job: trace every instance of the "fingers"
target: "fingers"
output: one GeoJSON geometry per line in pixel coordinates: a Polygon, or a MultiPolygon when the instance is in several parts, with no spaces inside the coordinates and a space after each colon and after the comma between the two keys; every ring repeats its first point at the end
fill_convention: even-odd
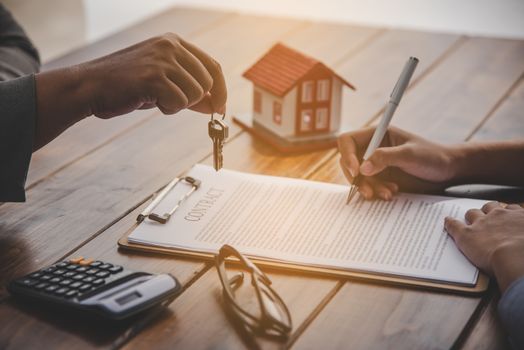
{"type": "Polygon", "coordinates": [[[454,240],[456,242],[461,241],[466,233],[466,227],[467,227],[464,223],[460,221],[450,217],[446,217],[445,220],[445,224],[444,222],[445,229],[448,233],[454,240]]]}
{"type": "Polygon", "coordinates": [[[399,187],[397,183],[387,181],[383,183],[390,189],[390,190],[393,194],[397,193],[399,191],[399,187]]]}
{"type": "Polygon", "coordinates": [[[159,65],[163,71],[160,79],[155,84],[157,96],[156,103],[164,114],[173,114],[184,108],[188,108],[205,113],[225,113],[225,106],[227,94],[224,78],[220,66],[216,61],[203,51],[172,33],[168,33],[155,40],[159,47],[158,51],[168,54],[163,56],[167,60],[165,65],[159,65]],[[162,79],[162,76],[166,76],[170,82],[166,84],[166,79],[162,79]]]}
{"type": "Polygon", "coordinates": [[[196,57],[188,50],[184,46],[180,46],[179,53],[176,58],[178,63],[198,82],[205,94],[209,92],[213,85],[213,78],[201,61],[196,57]]]}
{"type": "MultiPolygon", "coordinates": [[[[378,167],[374,167],[373,162],[365,162],[361,165],[359,160],[373,135],[375,128],[371,127],[353,132],[345,133],[339,136],[337,141],[340,154],[341,153],[340,164],[346,177],[350,183],[361,173],[366,176],[359,185],[359,191],[365,199],[380,198],[389,201],[398,190],[398,185],[392,182],[383,181],[376,179],[372,179],[369,177],[375,175],[383,170],[390,164],[388,155],[391,154],[398,156],[402,156],[405,152],[405,147],[401,146],[393,147],[387,147],[376,150],[372,157],[378,167]]],[[[399,133],[396,129],[393,133],[399,133]]]]}
{"type": "Polygon", "coordinates": [[[162,113],[167,114],[174,114],[183,109],[188,105],[188,100],[184,92],[173,82],[166,78],[162,89],[158,92],[159,96],[156,104],[162,113]]]}
{"type": "Polygon", "coordinates": [[[359,186],[358,189],[359,193],[367,200],[369,200],[373,199],[374,195],[373,187],[371,185],[368,181],[362,181],[359,186]]]}
{"type": "Polygon", "coordinates": [[[350,172],[349,171],[347,167],[345,166],[344,161],[341,157],[339,161],[340,162],[341,168],[345,176],[350,184],[352,184],[354,180],[354,178],[350,172]]]}
{"type": "Polygon", "coordinates": [[[189,107],[191,109],[206,114],[222,112],[223,111],[216,111],[213,106],[210,91],[213,85],[213,78],[202,63],[192,53],[182,46],[181,49],[183,54],[179,55],[178,62],[187,72],[190,75],[197,81],[200,86],[203,93],[196,101],[194,104],[190,102],[189,107]]]}
{"type": "Polygon", "coordinates": [[[480,218],[485,216],[485,214],[482,210],[478,209],[471,209],[466,212],[465,217],[466,221],[471,224],[473,223],[480,218]]]}
{"type": "Polygon", "coordinates": [[[212,78],[213,82],[211,89],[209,91],[210,95],[210,99],[214,112],[221,114],[225,113],[225,106],[227,98],[227,90],[224,77],[220,65],[216,61],[203,51],[194,45],[180,38],[182,45],[198,59],[204,66],[212,78]]]}
{"type": "Polygon", "coordinates": [[[184,107],[190,107],[202,100],[205,94],[204,90],[200,83],[193,76],[182,67],[180,66],[176,67],[169,71],[167,75],[169,79],[179,87],[187,98],[187,105],[184,107]]]}
{"type": "Polygon", "coordinates": [[[358,176],[359,172],[359,162],[355,154],[352,153],[344,157],[341,156],[339,161],[340,165],[343,170],[346,177],[351,185],[353,182],[355,177],[358,176]]]}
{"type": "Polygon", "coordinates": [[[377,197],[387,201],[391,200],[393,196],[393,194],[389,188],[383,184],[381,183],[376,184],[373,189],[374,191],[374,195],[377,197]]]}
{"type": "Polygon", "coordinates": [[[380,148],[375,151],[368,160],[364,161],[360,168],[361,173],[367,176],[371,176],[375,175],[379,173],[389,166],[393,166],[400,167],[405,161],[408,151],[408,147],[405,145],[400,145],[402,146],[380,148]]]}
{"type": "MultiPolygon", "coordinates": [[[[399,188],[397,184],[387,181],[383,181],[372,178],[365,178],[360,182],[358,190],[365,199],[369,200],[375,198],[380,198],[384,200],[391,200],[394,194],[398,192],[399,188]]],[[[358,161],[353,153],[350,157],[350,164],[347,164],[348,160],[342,157],[339,160],[342,170],[349,183],[353,184],[355,178],[358,173],[358,161]]]]}
{"type": "Polygon", "coordinates": [[[365,199],[369,200],[374,198],[378,198],[389,201],[393,198],[394,194],[398,192],[398,187],[396,184],[389,182],[384,182],[374,178],[364,178],[360,183],[359,187],[359,191],[365,199]]]}
{"type": "Polygon", "coordinates": [[[212,105],[211,96],[208,92],[200,101],[190,107],[190,109],[205,114],[217,113],[219,112],[215,111],[212,105]]]}
{"type": "Polygon", "coordinates": [[[512,210],[520,210],[524,209],[521,205],[517,204],[510,204],[506,206],[505,209],[512,210]]]}
{"type": "Polygon", "coordinates": [[[337,140],[339,151],[341,155],[340,164],[349,182],[352,183],[354,178],[359,174],[360,163],[358,159],[358,156],[367,145],[373,134],[375,128],[369,128],[340,135],[337,140]]]}
{"type": "Polygon", "coordinates": [[[493,202],[489,202],[484,205],[483,206],[481,210],[486,214],[487,214],[493,210],[502,207],[500,202],[491,201],[493,202]]]}

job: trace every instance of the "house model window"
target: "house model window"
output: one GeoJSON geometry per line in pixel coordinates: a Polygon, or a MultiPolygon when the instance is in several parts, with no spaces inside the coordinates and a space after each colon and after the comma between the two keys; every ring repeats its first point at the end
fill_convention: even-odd
{"type": "Polygon", "coordinates": [[[302,90],[302,102],[312,102],[313,100],[313,82],[311,81],[306,81],[303,83],[302,90]]]}
{"type": "Polygon", "coordinates": [[[328,129],[329,125],[329,120],[328,109],[326,108],[317,108],[316,111],[316,116],[315,125],[317,130],[328,129]]]}
{"type": "Polygon", "coordinates": [[[323,80],[318,80],[317,85],[317,101],[328,101],[330,96],[329,97],[330,80],[328,79],[321,79],[323,80]]]}
{"type": "Polygon", "coordinates": [[[254,112],[258,113],[262,113],[262,95],[260,91],[256,90],[254,90],[254,104],[253,109],[254,107],[254,112]]]}
{"type": "Polygon", "coordinates": [[[308,109],[306,110],[302,110],[301,114],[300,129],[303,133],[304,132],[312,131],[313,127],[313,125],[312,110],[308,109]]]}
{"type": "Polygon", "coordinates": [[[273,120],[275,123],[280,125],[282,121],[282,104],[279,102],[278,101],[274,101],[273,106],[273,120]]]}

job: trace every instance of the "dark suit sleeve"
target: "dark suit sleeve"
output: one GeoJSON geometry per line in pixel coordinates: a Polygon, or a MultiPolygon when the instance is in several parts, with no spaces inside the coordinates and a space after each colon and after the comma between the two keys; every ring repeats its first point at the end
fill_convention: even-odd
{"type": "Polygon", "coordinates": [[[499,302],[498,309],[499,316],[509,337],[509,341],[514,349],[524,349],[524,276],[510,285],[499,302]]]}
{"type": "Polygon", "coordinates": [[[24,188],[32,152],[35,131],[36,113],[36,101],[34,73],[38,71],[40,65],[38,53],[22,29],[4,7],[0,3],[0,158],[0,202],[14,202],[25,201],[25,192],[24,188]]]}

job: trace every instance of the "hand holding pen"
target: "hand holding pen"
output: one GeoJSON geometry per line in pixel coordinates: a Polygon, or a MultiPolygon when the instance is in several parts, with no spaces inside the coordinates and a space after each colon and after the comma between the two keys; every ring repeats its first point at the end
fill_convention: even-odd
{"type": "MultiPolygon", "coordinates": [[[[406,89],[418,63],[418,59],[414,57],[410,57],[406,63],[396,84],[390,96],[389,102],[386,106],[384,113],[370,141],[366,151],[363,156],[362,160],[365,161],[370,158],[370,157],[381,144],[394,113],[406,89]]],[[[362,178],[360,175],[356,175],[353,180],[352,186],[348,196],[347,203],[350,202],[357,192],[362,178]]]]}

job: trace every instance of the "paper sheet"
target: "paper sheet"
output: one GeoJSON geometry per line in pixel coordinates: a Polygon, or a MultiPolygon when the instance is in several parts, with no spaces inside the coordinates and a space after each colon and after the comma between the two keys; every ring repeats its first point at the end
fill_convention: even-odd
{"type": "MultiPolygon", "coordinates": [[[[146,220],[135,229],[128,238],[130,242],[189,250],[216,253],[223,244],[229,244],[249,256],[306,265],[386,274],[468,285],[475,285],[479,272],[457,248],[443,228],[444,217],[452,216],[462,220],[467,209],[481,207],[486,201],[425,195],[399,194],[391,201],[366,201],[359,197],[346,206],[347,186],[287,178],[248,174],[223,169],[217,173],[209,166],[197,165],[187,174],[202,181],[201,187],[188,198],[165,225],[146,220]]],[[[167,212],[190,187],[180,183],[156,209],[159,213],[167,212]]]]}

